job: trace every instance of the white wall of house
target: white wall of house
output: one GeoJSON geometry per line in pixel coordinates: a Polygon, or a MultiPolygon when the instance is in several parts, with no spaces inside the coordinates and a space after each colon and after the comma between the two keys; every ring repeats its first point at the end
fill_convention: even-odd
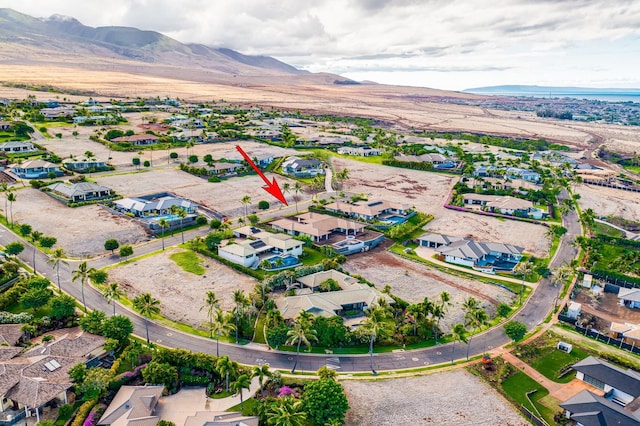
{"type": "Polygon", "coordinates": [[[461,265],[466,266],[473,267],[474,263],[474,261],[456,257],[448,255],[445,257],[445,261],[449,263],[461,265]]]}
{"type": "Polygon", "coordinates": [[[299,246],[288,249],[284,250],[284,252],[283,254],[287,255],[291,255],[297,257],[303,254],[303,246],[299,246]]]}
{"type": "Polygon", "coordinates": [[[250,267],[254,263],[255,263],[258,258],[255,253],[244,257],[239,255],[238,255],[225,251],[222,246],[218,251],[218,255],[223,258],[232,262],[246,267],[250,267]]]}

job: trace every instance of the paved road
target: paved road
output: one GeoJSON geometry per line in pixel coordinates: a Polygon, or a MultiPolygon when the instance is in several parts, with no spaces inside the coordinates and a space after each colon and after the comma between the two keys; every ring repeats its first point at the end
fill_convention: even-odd
{"type": "MultiPolygon", "coordinates": [[[[375,368],[379,371],[389,371],[450,362],[451,358],[458,359],[465,357],[467,349],[466,345],[454,345],[449,344],[407,352],[375,354],[374,359],[375,368]]],[[[276,368],[287,369],[293,366],[295,354],[270,350],[263,345],[251,344],[244,346],[220,343],[220,353],[245,364],[253,364],[265,362],[276,368]]],[[[542,322],[552,307],[560,289],[551,286],[547,278],[539,284],[526,305],[517,315],[515,319],[524,322],[530,329],[542,322]]],[[[342,372],[369,371],[369,357],[365,355],[328,355],[301,354],[297,371],[315,371],[323,365],[332,366],[342,372]]],[[[168,346],[215,354],[215,341],[186,334],[156,323],[151,323],[149,329],[151,341],[168,346]]],[[[569,212],[564,219],[564,224],[568,231],[563,237],[555,257],[551,264],[551,268],[559,266],[575,257],[578,253],[570,244],[575,236],[580,234],[581,230],[576,212],[569,212]]],[[[509,341],[500,326],[473,338],[470,344],[470,355],[476,355],[501,346],[509,341]]],[[[72,283],[71,278],[78,262],[69,262],[69,265],[60,265],[60,275],[62,290],[81,300],[81,290],[79,282],[72,283]]],[[[95,288],[87,284],[85,291],[87,306],[91,309],[99,309],[111,314],[112,308],[95,288]]],[[[116,313],[125,314],[132,319],[134,326],[134,333],[139,336],[145,336],[144,319],[118,304],[116,313]]],[[[36,250],[36,266],[38,271],[56,283],[56,274],[46,262],[48,256],[36,250]]],[[[161,240],[156,240],[135,248],[136,255],[161,250],[161,240]]],[[[5,245],[20,238],[2,226],[0,230],[0,244],[5,245]]],[[[102,267],[119,260],[117,257],[105,256],[89,262],[91,267],[102,267]]],[[[25,264],[33,265],[33,247],[25,242],[26,250],[19,256],[25,264]]],[[[185,232],[185,238],[192,238],[198,235],[204,235],[209,229],[204,228],[185,232]]],[[[180,234],[165,239],[166,246],[179,243],[181,239],[180,234]]],[[[567,197],[566,191],[560,197],[567,197]]]]}

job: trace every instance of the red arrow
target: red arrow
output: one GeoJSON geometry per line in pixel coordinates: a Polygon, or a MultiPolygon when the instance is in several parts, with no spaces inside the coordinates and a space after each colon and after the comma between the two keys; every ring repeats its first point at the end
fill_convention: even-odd
{"type": "Polygon", "coordinates": [[[240,146],[236,146],[236,148],[243,157],[254,170],[263,180],[267,184],[262,188],[269,193],[285,205],[289,205],[288,204],[274,176],[272,183],[268,179],[253,161],[244,151],[240,146]]]}

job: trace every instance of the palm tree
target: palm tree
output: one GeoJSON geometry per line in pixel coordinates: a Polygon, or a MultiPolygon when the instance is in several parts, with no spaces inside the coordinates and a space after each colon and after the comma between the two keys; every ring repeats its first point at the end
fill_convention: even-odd
{"type": "Polygon", "coordinates": [[[248,216],[248,212],[247,207],[251,202],[251,199],[249,195],[244,195],[246,196],[242,197],[241,202],[244,206],[245,213],[245,217],[248,216]]]}
{"type": "Polygon", "coordinates": [[[235,325],[231,321],[230,317],[223,312],[222,309],[218,308],[214,312],[209,324],[210,330],[210,335],[215,332],[216,338],[216,356],[219,356],[219,338],[221,334],[227,334],[236,329],[235,325]]]}
{"type": "Polygon", "coordinates": [[[283,194],[286,194],[290,192],[291,190],[291,184],[289,182],[285,182],[284,184],[283,182],[282,190],[283,194]]]}
{"type": "Polygon", "coordinates": [[[180,221],[181,234],[182,244],[184,244],[184,233],[183,222],[184,218],[186,218],[188,214],[186,210],[176,205],[175,205],[170,208],[171,213],[179,217],[180,221]]]}
{"type": "Polygon", "coordinates": [[[251,379],[245,374],[241,374],[231,385],[231,390],[235,393],[239,393],[241,402],[240,403],[240,411],[242,411],[243,403],[243,389],[250,389],[251,379]]]}
{"type": "Polygon", "coordinates": [[[11,226],[13,227],[14,222],[13,219],[13,204],[17,199],[15,193],[11,192],[9,192],[7,196],[7,200],[10,204],[10,208],[11,226]]]}
{"type": "Polygon", "coordinates": [[[84,286],[88,279],[96,270],[95,268],[89,268],[86,261],[79,264],[77,269],[73,272],[72,281],[73,282],[80,278],[81,284],[81,288],[82,300],[85,313],[87,312],[86,301],[85,303],[84,286]]]}
{"type": "Polygon", "coordinates": [[[573,270],[570,266],[565,264],[561,266],[554,269],[552,275],[551,283],[553,286],[557,286],[560,284],[564,285],[567,281],[573,274],[573,270]]]}
{"type": "Polygon", "coordinates": [[[438,305],[434,305],[432,315],[436,318],[435,331],[435,336],[436,344],[438,344],[438,339],[439,325],[440,321],[446,314],[448,310],[448,307],[452,305],[450,301],[450,293],[444,291],[439,294],[440,299],[440,303],[438,305]]]}
{"type": "Polygon", "coordinates": [[[9,185],[5,182],[0,182],[0,192],[7,193],[7,194],[5,197],[5,204],[4,213],[5,217],[7,216],[7,212],[8,208],[7,209],[8,199],[8,194],[12,189],[7,186],[9,185]]]}
{"type": "Polygon", "coordinates": [[[307,413],[303,410],[302,401],[290,396],[280,398],[273,404],[271,404],[267,410],[267,424],[273,426],[304,426],[306,424],[307,413]]]}
{"type": "Polygon", "coordinates": [[[113,302],[113,314],[115,317],[116,311],[116,300],[120,300],[120,299],[123,294],[122,290],[117,282],[110,282],[105,288],[103,292],[103,296],[107,301],[108,305],[113,302]]]}
{"type": "Polygon", "coordinates": [[[454,357],[455,343],[458,341],[466,343],[467,342],[466,337],[466,330],[464,324],[460,323],[456,323],[452,330],[453,343],[452,346],[451,364],[455,363],[454,362],[454,357]]]}
{"type": "MultiPolygon", "coordinates": [[[[215,309],[218,308],[220,300],[216,296],[214,291],[210,290],[206,292],[205,304],[200,307],[200,311],[207,308],[207,317],[209,320],[209,324],[213,323],[212,322],[213,314],[215,309]]],[[[212,332],[210,329],[210,338],[212,338],[212,332]]]]}
{"type": "Polygon", "coordinates": [[[286,342],[287,345],[297,345],[296,354],[296,359],[293,367],[291,371],[292,375],[294,373],[298,363],[301,343],[304,343],[309,349],[311,346],[311,341],[317,341],[316,330],[311,329],[307,320],[299,316],[296,320],[292,329],[290,329],[287,333],[288,338],[286,342]]]}
{"type": "Polygon", "coordinates": [[[597,215],[593,209],[589,208],[581,212],[581,221],[585,228],[586,228],[588,236],[591,232],[591,231],[595,225],[595,220],[597,216],[597,215]]]}
{"type": "Polygon", "coordinates": [[[38,231],[33,231],[30,235],[33,247],[33,258],[32,262],[33,264],[34,274],[37,274],[36,265],[36,259],[37,243],[43,236],[42,232],[38,231]]]}
{"type": "Polygon", "coordinates": [[[252,368],[252,377],[258,377],[261,395],[264,395],[264,391],[263,384],[265,377],[270,378],[274,375],[270,370],[270,365],[267,363],[261,365],[257,365],[252,368]]]}
{"type": "Polygon", "coordinates": [[[63,260],[66,255],[62,248],[57,248],[51,253],[50,257],[47,261],[47,263],[52,265],[52,269],[56,269],[57,278],[57,282],[60,293],[61,292],[61,288],[59,271],[59,267],[61,263],[67,265],[69,265],[67,261],[63,260]]]}
{"type": "Polygon", "coordinates": [[[162,218],[158,221],[158,225],[161,227],[162,231],[162,237],[161,235],[162,243],[162,249],[164,252],[165,248],[165,243],[164,241],[165,229],[170,226],[169,225],[168,221],[164,218],[162,218]]]}
{"type": "Polygon", "coordinates": [[[149,318],[160,313],[160,301],[152,297],[151,293],[143,293],[134,298],[133,303],[134,309],[136,309],[141,315],[145,317],[145,323],[147,345],[150,343],[148,326],[149,324],[149,318]]]}
{"type": "Polygon", "coordinates": [[[373,346],[375,341],[378,337],[382,337],[386,335],[390,332],[391,323],[389,322],[390,316],[388,311],[382,307],[377,305],[371,305],[366,312],[366,318],[362,323],[360,327],[362,330],[370,336],[369,346],[370,368],[375,376],[377,373],[373,365],[373,346]]]}
{"type": "Polygon", "coordinates": [[[298,194],[301,192],[302,188],[301,184],[300,183],[296,181],[294,185],[293,190],[295,195],[296,209],[296,214],[298,211],[298,194]]]}
{"type": "Polygon", "coordinates": [[[216,366],[218,371],[221,376],[225,377],[226,388],[225,386],[226,391],[229,391],[229,384],[230,376],[235,375],[240,365],[237,362],[233,361],[227,356],[224,356],[217,359],[216,366]]]}
{"type": "Polygon", "coordinates": [[[349,170],[346,168],[335,174],[336,175],[336,179],[340,182],[340,189],[342,190],[344,187],[344,182],[349,179],[350,175],[349,174],[349,170]]]}
{"type": "Polygon", "coordinates": [[[239,318],[241,313],[246,303],[246,298],[243,290],[235,290],[233,293],[233,300],[236,306],[235,309],[235,323],[236,331],[235,329],[236,343],[240,342],[239,341],[239,318]]]}
{"type": "Polygon", "coordinates": [[[477,307],[474,309],[465,311],[465,324],[473,327],[473,331],[471,335],[468,340],[468,344],[466,358],[469,359],[469,353],[470,345],[472,337],[475,333],[478,328],[486,324],[488,320],[488,315],[483,307],[477,307]]]}

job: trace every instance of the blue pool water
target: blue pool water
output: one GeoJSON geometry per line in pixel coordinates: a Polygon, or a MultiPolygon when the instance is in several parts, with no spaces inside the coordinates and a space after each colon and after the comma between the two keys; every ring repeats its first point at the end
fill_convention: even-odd
{"type": "Polygon", "coordinates": [[[390,222],[396,225],[404,223],[406,220],[406,218],[402,216],[397,216],[393,215],[395,216],[390,216],[385,218],[384,221],[386,222],[390,222]]]}
{"type": "Polygon", "coordinates": [[[177,215],[161,215],[163,216],[158,216],[148,217],[148,220],[157,221],[164,219],[168,221],[173,220],[175,220],[181,218],[177,215]]]}
{"type": "Polygon", "coordinates": [[[300,264],[300,262],[296,257],[288,255],[288,256],[281,257],[283,256],[274,256],[267,259],[270,263],[271,265],[271,269],[276,268],[285,268],[295,266],[299,264],[300,264]],[[277,267],[275,262],[279,259],[282,259],[284,263],[282,266],[278,265],[277,267]]]}

